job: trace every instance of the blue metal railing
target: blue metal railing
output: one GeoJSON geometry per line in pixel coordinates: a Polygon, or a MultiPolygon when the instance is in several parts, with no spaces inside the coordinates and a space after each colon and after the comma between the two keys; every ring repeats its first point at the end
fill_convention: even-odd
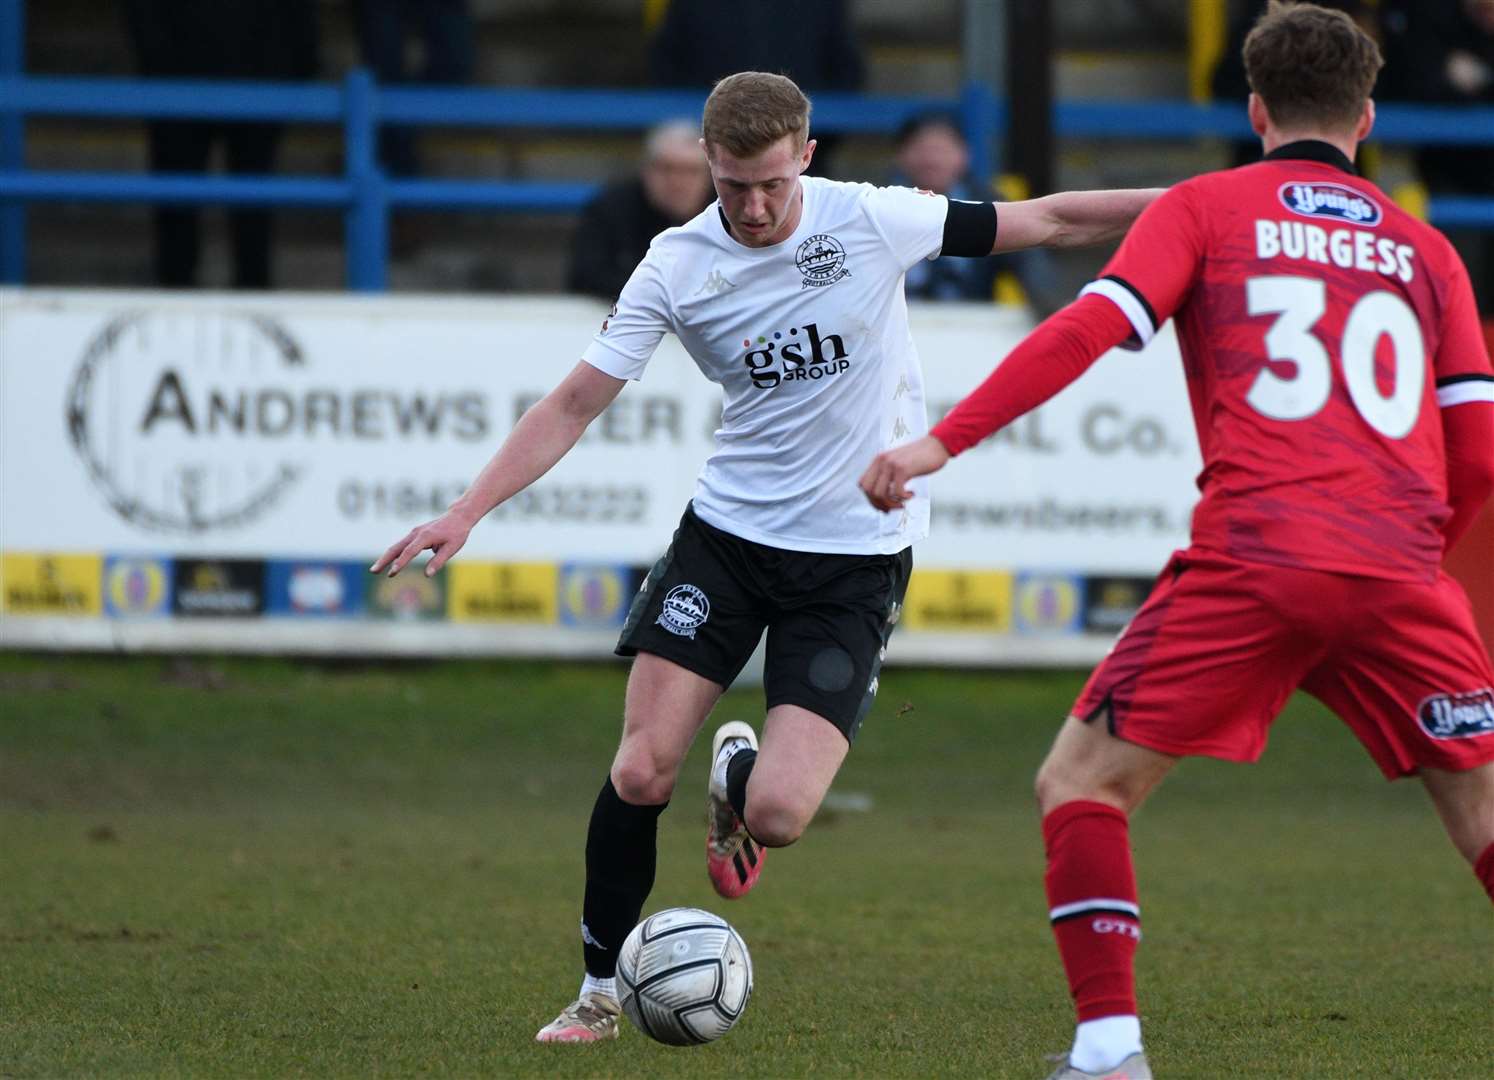
{"type": "MultiPolygon", "coordinates": [[[[24,203],[39,201],[167,202],[337,208],[344,211],[348,285],[362,291],[386,287],[389,213],[403,207],[548,212],[576,210],[597,189],[594,183],[400,178],[385,177],[375,162],[376,135],[381,124],[584,130],[640,129],[672,117],[698,115],[704,95],[670,91],[634,91],[398,88],[377,86],[365,70],[352,71],[340,85],[28,77],[19,73],[20,57],[8,34],[0,34],[0,281],[17,283],[24,277],[24,203]],[[342,128],[345,150],[344,173],[335,177],[251,177],[38,171],[24,168],[24,117],[44,115],[142,119],[204,118],[334,124],[342,128]]],[[[908,117],[933,108],[957,112],[972,144],[972,172],[982,180],[992,172],[995,137],[1006,128],[1006,107],[983,86],[971,84],[957,98],[820,94],[815,101],[815,130],[836,133],[891,133],[908,117]]],[[[1055,106],[1055,132],[1064,138],[1252,138],[1242,108],[1160,101],[1108,103],[1066,101],[1055,106]]],[[[1374,138],[1385,144],[1494,144],[1494,108],[1450,110],[1415,106],[1381,107],[1374,138]]],[[[1433,198],[1428,209],[1439,226],[1494,228],[1494,199],[1433,198]]],[[[0,15],[11,1],[0,0],[0,15]]]]}

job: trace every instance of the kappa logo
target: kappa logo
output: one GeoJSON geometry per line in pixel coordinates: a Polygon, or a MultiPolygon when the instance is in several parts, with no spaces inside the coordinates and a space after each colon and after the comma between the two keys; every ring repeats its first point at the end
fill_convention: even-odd
{"type": "Polygon", "coordinates": [[[802,288],[831,286],[844,278],[850,276],[850,272],[845,268],[846,254],[844,247],[836,238],[827,234],[815,234],[799,245],[795,257],[796,265],[803,276],[802,288]]]}
{"type": "Polygon", "coordinates": [[[1438,694],[1423,700],[1418,709],[1418,721],[1429,736],[1440,740],[1475,737],[1494,733],[1494,689],[1486,687],[1471,692],[1456,694],[1438,694]]]}
{"type": "Polygon", "coordinates": [[[596,939],[589,929],[584,920],[580,923],[581,935],[584,943],[605,951],[610,951],[596,939]]]}
{"type": "Polygon", "coordinates": [[[703,591],[691,584],[682,584],[673,588],[664,599],[661,613],[655,622],[670,632],[683,637],[694,639],[698,628],[708,620],[710,609],[709,601],[703,591]]]}
{"type": "Polygon", "coordinates": [[[712,295],[718,295],[723,292],[736,287],[735,283],[726,278],[717,268],[713,268],[697,290],[695,295],[707,294],[712,295]]]}
{"type": "Polygon", "coordinates": [[[614,302],[608,314],[601,323],[600,333],[604,334],[608,331],[611,320],[616,317],[618,310],[618,305],[614,302]]]}
{"type": "Polygon", "coordinates": [[[1293,182],[1281,185],[1278,197],[1287,209],[1302,216],[1340,220],[1353,224],[1374,226],[1382,220],[1382,210],[1374,200],[1349,187],[1337,184],[1293,182]]]}

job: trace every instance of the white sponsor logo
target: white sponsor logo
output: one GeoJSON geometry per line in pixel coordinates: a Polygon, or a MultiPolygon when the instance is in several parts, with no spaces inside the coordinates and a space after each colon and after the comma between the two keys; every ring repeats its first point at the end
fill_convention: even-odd
{"type": "Polygon", "coordinates": [[[583,942],[604,951],[608,951],[605,946],[598,942],[592,934],[583,920],[580,925],[583,942]]]}
{"type": "Polygon", "coordinates": [[[1141,937],[1141,930],[1135,923],[1120,919],[1101,917],[1093,920],[1091,926],[1094,932],[1102,934],[1114,933],[1129,936],[1139,941],[1141,937]]]}
{"type": "Polygon", "coordinates": [[[334,568],[324,567],[298,567],[293,570],[288,585],[288,596],[294,608],[302,611],[335,612],[343,605],[344,589],[342,579],[334,568]]]}

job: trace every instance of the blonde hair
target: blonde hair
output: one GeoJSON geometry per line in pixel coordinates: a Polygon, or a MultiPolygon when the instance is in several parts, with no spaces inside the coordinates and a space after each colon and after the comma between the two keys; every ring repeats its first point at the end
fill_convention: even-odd
{"type": "Polygon", "coordinates": [[[796,84],[785,76],[762,72],[740,72],[717,81],[704,106],[701,130],[709,151],[718,145],[739,159],[760,154],[786,136],[795,136],[796,150],[802,150],[807,141],[811,103],[796,84]]]}

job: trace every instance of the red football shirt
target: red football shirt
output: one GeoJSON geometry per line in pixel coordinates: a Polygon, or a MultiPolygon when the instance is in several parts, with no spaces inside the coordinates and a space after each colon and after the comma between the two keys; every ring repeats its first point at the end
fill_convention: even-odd
{"type": "Polygon", "coordinates": [[[1259,164],[1200,176],[1171,188],[1139,218],[1100,278],[1084,288],[1117,304],[1143,345],[1170,316],[1175,322],[1204,463],[1193,524],[1193,544],[1251,561],[1402,580],[1434,578],[1442,555],[1441,526],[1449,515],[1440,406],[1494,400],[1494,383],[1466,270],[1443,235],[1399,209],[1372,184],[1354,175],[1349,160],[1325,142],[1305,141],[1282,146],[1259,164]]]}

